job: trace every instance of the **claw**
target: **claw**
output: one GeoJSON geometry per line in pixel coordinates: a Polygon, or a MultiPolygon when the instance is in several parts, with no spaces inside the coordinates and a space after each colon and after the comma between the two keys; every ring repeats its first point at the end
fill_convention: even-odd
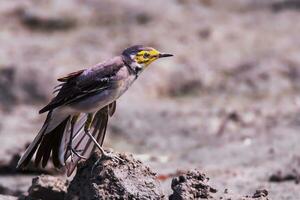
{"type": "Polygon", "coordinates": [[[108,152],[102,151],[105,153],[102,153],[101,157],[96,161],[92,167],[91,171],[91,175],[92,175],[95,167],[98,166],[99,162],[106,159],[115,159],[119,161],[120,162],[124,162],[126,161],[121,158],[111,153],[106,153],[108,152]]]}
{"type": "Polygon", "coordinates": [[[111,153],[109,153],[103,152],[105,153],[101,155],[101,159],[108,159],[106,158],[111,159],[115,159],[121,162],[124,162],[124,160],[117,156],[111,153]]]}

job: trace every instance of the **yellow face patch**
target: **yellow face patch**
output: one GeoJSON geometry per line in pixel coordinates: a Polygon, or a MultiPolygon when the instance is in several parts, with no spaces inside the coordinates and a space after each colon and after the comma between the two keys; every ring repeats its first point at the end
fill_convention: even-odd
{"type": "Polygon", "coordinates": [[[160,51],[159,53],[158,51],[154,49],[150,49],[148,50],[143,50],[138,52],[134,58],[137,63],[142,64],[146,66],[147,66],[154,61],[159,58],[160,51]]]}

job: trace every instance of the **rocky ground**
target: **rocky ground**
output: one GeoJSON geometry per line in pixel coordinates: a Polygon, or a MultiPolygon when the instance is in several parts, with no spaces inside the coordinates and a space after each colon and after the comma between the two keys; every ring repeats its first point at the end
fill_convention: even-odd
{"type": "Polygon", "coordinates": [[[156,199],[161,200],[165,199],[174,200],[199,199],[220,199],[243,200],[268,200],[268,190],[258,190],[252,195],[244,195],[232,194],[227,191],[220,192],[209,185],[209,178],[203,173],[197,170],[190,170],[186,172],[182,172],[172,179],[171,187],[173,192],[169,195],[163,191],[160,182],[162,178],[155,173],[147,166],[140,161],[133,158],[132,155],[120,154],[114,153],[122,160],[114,159],[102,159],[101,153],[95,153],[85,162],[81,163],[78,167],[77,173],[71,182],[57,177],[46,175],[42,175],[37,177],[32,180],[32,184],[29,188],[27,192],[16,197],[7,195],[0,198],[2,200],[8,199],[31,200],[39,199],[52,200],[72,200],[79,199],[83,200],[110,199],[156,199]]]}
{"type": "Polygon", "coordinates": [[[240,197],[264,196],[267,190],[269,199],[300,199],[299,184],[300,170],[300,133],[300,101],[299,97],[300,75],[299,22],[299,2],[292,0],[231,0],[226,2],[219,0],[167,0],[163,2],[155,0],[148,4],[137,0],[130,1],[122,0],[117,2],[89,0],[43,1],[28,0],[20,1],[0,1],[0,130],[1,140],[0,183],[3,188],[0,193],[18,196],[25,194],[36,174],[47,173],[65,179],[62,172],[50,168],[45,171],[37,171],[33,168],[24,174],[14,170],[19,154],[32,139],[42,124],[45,116],[38,115],[37,111],[52,97],[51,92],[56,83],[56,78],[67,73],[91,65],[120,53],[122,49],[129,45],[141,43],[153,46],[163,51],[175,54],[174,58],[159,61],[153,64],[118,102],[116,115],[111,119],[105,145],[119,152],[130,152],[156,172],[166,197],[172,194],[174,189],[181,194],[181,187],[190,187],[188,183],[180,183],[180,178],[171,185],[172,179],[184,173],[187,179],[202,176],[210,177],[209,187],[217,190],[217,194],[236,194],[240,197]],[[190,175],[186,172],[193,169],[199,170],[195,175],[190,175]]]}

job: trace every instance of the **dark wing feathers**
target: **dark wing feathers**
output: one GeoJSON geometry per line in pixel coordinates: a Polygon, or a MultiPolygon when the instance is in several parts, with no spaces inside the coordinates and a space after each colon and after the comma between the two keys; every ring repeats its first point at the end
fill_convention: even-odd
{"type": "Polygon", "coordinates": [[[102,91],[110,87],[114,87],[119,83],[111,79],[124,64],[118,60],[116,62],[112,61],[105,63],[99,65],[85,70],[81,70],[70,74],[65,77],[58,79],[60,81],[65,83],[59,88],[54,92],[58,92],[57,96],[52,99],[50,103],[40,110],[39,113],[43,113],[63,105],[65,105],[76,102],[102,91]]]}
{"type": "Polygon", "coordinates": [[[80,70],[69,74],[68,75],[57,79],[59,82],[66,82],[74,78],[75,78],[80,75],[84,72],[84,70],[80,70]]]}

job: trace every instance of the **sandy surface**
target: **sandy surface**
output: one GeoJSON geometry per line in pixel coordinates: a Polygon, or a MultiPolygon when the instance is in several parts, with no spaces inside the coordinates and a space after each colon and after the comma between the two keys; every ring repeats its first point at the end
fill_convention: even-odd
{"type": "MultiPolygon", "coordinates": [[[[26,1],[0,1],[0,8],[0,121],[1,149],[0,154],[3,165],[9,161],[14,153],[19,152],[35,136],[45,117],[37,114],[38,110],[51,98],[51,92],[57,77],[99,62],[118,54],[129,45],[140,43],[151,45],[163,51],[175,54],[174,59],[162,60],[153,64],[118,102],[116,115],[111,119],[105,145],[118,151],[130,152],[151,166],[154,171],[166,177],[162,184],[166,192],[171,193],[170,183],[173,175],[179,170],[185,171],[197,168],[211,178],[211,185],[218,190],[251,195],[258,189],[267,189],[270,199],[300,199],[299,185],[300,153],[300,120],[300,101],[299,97],[300,75],[299,21],[300,13],[296,3],[283,4],[276,0],[231,0],[226,2],[219,0],[199,0],[190,1],[180,0],[152,1],[148,6],[138,0],[117,2],[89,0],[63,1],[56,0],[51,3],[44,1],[24,0],[26,1]],[[277,181],[269,181],[274,174],[282,177],[277,181]]],[[[11,175],[4,172],[0,176],[0,184],[14,190],[26,191],[30,184],[32,175],[11,175]]]]}

